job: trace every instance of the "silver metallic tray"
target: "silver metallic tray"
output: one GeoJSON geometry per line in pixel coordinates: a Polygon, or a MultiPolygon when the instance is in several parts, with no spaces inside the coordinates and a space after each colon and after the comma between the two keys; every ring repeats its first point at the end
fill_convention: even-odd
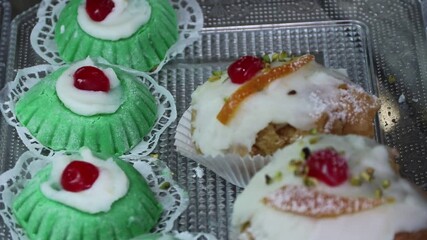
{"type": "MultiPolygon", "coordinates": [[[[279,1],[275,0],[253,1],[236,0],[224,2],[213,0],[200,0],[205,16],[205,28],[202,34],[202,39],[164,67],[154,78],[171,92],[177,102],[178,119],[190,104],[192,91],[209,77],[213,70],[224,68],[236,58],[243,55],[285,50],[293,54],[314,53],[317,60],[329,67],[346,69],[351,79],[370,91],[378,94],[382,102],[377,129],[381,131],[384,137],[379,139],[390,146],[397,148],[401,154],[399,161],[402,167],[402,173],[417,184],[427,188],[427,141],[426,137],[427,125],[427,80],[427,54],[425,32],[420,2],[413,0],[406,0],[389,2],[369,0],[357,1],[279,1]],[[282,24],[287,22],[300,22],[302,23],[282,24]],[[406,100],[399,101],[402,95],[406,100]]],[[[175,229],[180,231],[201,232],[209,232],[221,239],[228,239],[228,228],[234,200],[240,190],[206,169],[203,176],[198,176],[195,171],[198,167],[196,163],[179,155],[173,147],[176,122],[162,135],[156,150],[161,160],[165,161],[175,174],[175,179],[189,192],[190,202],[188,210],[177,220],[175,229]]],[[[18,69],[45,63],[31,48],[29,38],[32,29],[36,23],[36,15],[37,7],[33,7],[15,18],[12,24],[6,76],[6,81],[12,80],[18,69]]],[[[26,150],[13,129],[2,119],[0,123],[0,173],[11,168],[18,157],[26,150]]],[[[0,238],[6,240],[9,236],[4,226],[0,224],[0,238]]]]}

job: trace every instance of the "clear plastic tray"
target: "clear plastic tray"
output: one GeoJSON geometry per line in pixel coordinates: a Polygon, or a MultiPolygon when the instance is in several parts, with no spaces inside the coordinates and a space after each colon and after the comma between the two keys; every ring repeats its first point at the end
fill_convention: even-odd
{"type": "MultiPolygon", "coordinates": [[[[288,1],[267,0],[261,1],[232,1],[200,0],[205,16],[205,28],[202,33],[202,39],[164,67],[154,78],[171,92],[175,99],[179,118],[190,104],[192,91],[210,76],[213,70],[224,68],[236,58],[243,55],[285,50],[293,54],[314,53],[318,61],[329,67],[346,69],[351,79],[373,93],[377,89],[383,106],[379,115],[378,130],[383,130],[384,137],[381,141],[399,150],[401,154],[399,161],[402,167],[402,173],[419,185],[427,187],[427,142],[426,138],[427,124],[426,100],[427,52],[424,25],[420,2],[407,0],[383,4],[379,1],[369,0],[348,2],[328,1],[288,1]],[[333,21],[335,19],[354,19],[358,21],[343,20],[333,21]],[[285,22],[301,22],[303,23],[282,24],[285,22]],[[399,101],[403,93],[405,100],[399,101]],[[248,26],[242,25],[259,24],[248,26]]],[[[228,228],[234,200],[241,189],[228,183],[213,173],[201,167],[205,173],[201,175],[195,172],[200,170],[196,163],[179,155],[173,147],[176,122],[161,137],[155,152],[171,169],[177,182],[188,191],[190,199],[189,207],[175,224],[175,229],[180,231],[201,232],[209,232],[221,239],[228,239],[228,228]]],[[[29,41],[30,33],[36,22],[36,6],[16,17],[12,24],[7,72],[7,81],[12,80],[18,69],[44,63],[31,48],[29,41]]],[[[0,123],[0,172],[11,168],[20,155],[26,150],[13,129],[2,119],[0,123]]],[[[0,224],[0,239],[8,237],[7,230],[0,224]]]]}
{"type": "Polygon", "coordinates": [[[9,2],[4,0],[5,1],[0,1],[0,86],[3,86],[5,79],[6,64],[9,41],[10,28],[11,14],[11,7],[9,2]]]}

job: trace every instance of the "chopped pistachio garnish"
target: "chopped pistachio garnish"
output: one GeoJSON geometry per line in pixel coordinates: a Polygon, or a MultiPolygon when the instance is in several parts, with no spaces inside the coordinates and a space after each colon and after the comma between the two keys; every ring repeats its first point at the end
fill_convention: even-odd
{"type": "Polygon", "coordinates": [[[153,153],[149,155],[151,156],[149,157],[155,158],[153,159],[158,159],[159,158],[159,154],[153,153]]]}
{"type": "Polygon", "coordinates": [[[294,175],[297,176],[305,176],[308,172],[309,168],[308,170],[308,166],[304,165],[303,165],[299,167],[294,170],[294,175]]]}
{"type": "Polygon", "coordinates": [[[369,168],[366,168],[366,172],[370,175],[374,175],[375,169],[371,167],[367,167],[369,168]]]}
{"type": "Polygon", "coordinates": [[[383,194],[383,191],[380,189],[376,189],[375,192],[375,197],[378,198],[382,198],[383,194]]]}
{"type": "Polygon", "coordinates": [[[369,167],[365,169],[366,170],[361,173],[361,176],[365,181],[370,182],[374,179],[374,174],[375,170],[373,168],[369,167]]]}
{"type": "Polygon", "coordinates": [[[266,64],[264,68],[260,71],[262,71],[262,73],[266,73],[270,71],[271,69],[270,65],[268,64],[266,64]]]}
{"type": "Polygon", "coordinates": [[[209,83],[210,82],[213,82],[217,81],[221,79],[221,76],[214,76],[214,75],[208,78],[209,83]]]}
{"type": "Polygon", "coordinates": [[[272,62],[278,61],[279,57],[279,54],[277,53],[273,53],[271,58],[272,60],[272,62]]]}
{"type": "Polygon", "coordinates": [[[386,202],[389,203],[393,203],[397,200],[393,197],[389,197],[391,196],[387,197],[386,198],[386,202]]]}
{"type": "Polygon", "coordinates": [[[296,160],[294,159],[290,161],[288,165],[289,169],[293,172],[295,176],[305,176],[308,172],[308,167],[305,163],[304,160],[296,160]]]}
{"type": "Polygon", "coordinates": [[[280,171],[276,172],[277,173],[273,176],[273,180],[276,181],[281,181],[283,177],[283,175],[281,171],[280,171]]]}
{"type": "Polygon", "coordinates": [[[361,186],[362,184],[362,178],[361,180],[360,176],[353,176],[350,180],[350,184],[353,186],[361,186]]]}
{"type": "Polygon", "coordinates": [[[312,137],[314,138],[310,138],[309,141],[310,144],[315,144],[319,141],[320,137],[312,137]]]}
{"type": "Polygon", "coordinates": [[[267,185],[269,185],[273,183],[274,182],[280,181],[282,178],[283,177],[282,172],[279,171],[275,173],[273,177],[269,176],[271,175],[266,174],[265,177],[265,181],[267,185]]]}
{"type": "Polygon", "coordinates": [[[289,167],[291,171],[294,171],[302,166],[305,163],[301,160],[291,160],[289,163],[289,167]]]}
{"type": "Polygon", "coordinates": [[[312,135],[314,135],[318,133],[318,130],[315,128],[312,129],[308,132],[312,135]]]}
{"type": "Polygon", "coordinates": [[[304,147],[302,150],[302,155],[304,159],[306,159],[310,156],[311,152],[309,148],[308,147],[304,147]]]}
{"type": "Polygon", "coordinates": [[[273,180],[270,176],[266,174],[265,177],[265,181],[267,185],[270,185],[273,181],[273,180]]]}
{"type": "Polygon", "coordinates": [[[268,54],[264,54],[262,57],[262,61],[265,63],[271,63],[271,60],[269,55],[268,54]]]}
{"type": "Polygon", "coordinates": [[[393,84],[396,82],[396,76],[394,75],[389,75],[387,78],[388,83],[393,84]]]}
{"type": "Polygon", "coordinates": [[[390,180],[386,179],[382,181],[382,187],[385,189],[389,188],[391,184],[390,180]]]}
{"type": "Polygon", "coordinates": [[[212,72],[213,76],[216,76],[221,77],[223,73],[223,71],[217,70],[218,71],[214,71],[212,72]]]}
{"type": "Polygon", "coordinates": [[[286,52],[284,51],[282,51],[279,55],[279,61],[287,61],[288,60],[288,56],[286,52]]]}
{"type": "Polygon", "coordinates": [[[228,97],[225,97],[223,99],[225,103],[228,99],[228,97]]]}
{"type": "Polygon", "coordinates": [[[363,171],[361,174],[361,176],[363,179],[364,180],[367,182],[371,182],[373,180],[373,176],[368,174],[366,171],[363,171]]]}
{"type": "Polygon", "coordinates": [[[303,182],[306,187],[313,187],[317,185],[317,180],[315,178],[309,177],[305,176],[307,177],[304,177],[303,182]]]}
{"type": "Polygon", "coordinates": [[[171,185],[170,182],[163,182],[160,186],[159,188],[163,190],[169,189],[171,185]]]}

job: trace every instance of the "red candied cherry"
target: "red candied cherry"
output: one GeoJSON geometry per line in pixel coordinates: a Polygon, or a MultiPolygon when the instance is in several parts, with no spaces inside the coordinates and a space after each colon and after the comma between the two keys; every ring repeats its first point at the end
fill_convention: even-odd
{"type": "Polygon", "coordinates": [[[228,67],[228,74],[232,82],[237,84],[241,84],[249,80],[254,76],[262,69],[263,69],[264,65],[261,59],[257,57],[253,56],[243,56],[237,60],[228,67]]]}
{"type": "Polygon", "coordinates": [[[346,159],[340,155],[333,149],[324,149],[312,153],[309,155],[306,161],[308,168],[308,176],[315,178],[321,181],[330,186],[337,186],[345,182],[348,178],[348,165],[346,159]]]}
{"type": "Polygon", "coordinates": [[[94,91],[99,91],[108,92],[110,89],[110,85],[108,77],[104,74],[104,72],[97,68],[92,66],[85,66],[80,68],[75,72],[73,76],[74,80],[74,86],[79,89],[83,90],[94,91]]]}
{"type": "Polygon", "coordinates": [[[64,170],[61,177],[61,184],[64,189],[71,192],[79,192],[91,188],[94,183],[99,175],[99,169],[92,164],[87,162],[75,160],[68,164],[64,170]]]}
{"type": "Polygon", "coordinates": [[[115,6],[114,2],[111,0],[87,0],[86,3],[86,11],[89,16],[93,21],[100,22],[104,20],[112,11],[115,6]]]}

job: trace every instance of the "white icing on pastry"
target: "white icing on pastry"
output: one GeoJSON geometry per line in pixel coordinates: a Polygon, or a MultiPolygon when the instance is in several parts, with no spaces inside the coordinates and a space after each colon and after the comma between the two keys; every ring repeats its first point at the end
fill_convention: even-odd
{"type": "MultiPolygon", "coordinates": [[[[392,240],[397,232],[412,232],[427,228],[427,200],[405,180],[395,174],[389,163],[389,153],[386,147],[377,144],[372,140],[352,135],[341,137],[330,135],[322,135],[321,139],[315,144],[309,143],[313,136],[308,136],[277,152],[273,157],[272,162],[255,175],[243,192],[236,200],[232,220],[233,227],[237,233],[246,222],[250,221],[250,226],[247,230],[251,233],[256,240],[277,240],[282,239],[303,240],[339,240],[343,239],[350,240],[374,240],[383,239],[392,240]],[[375,168],[375,177],[373,185],[366,183],[358,187],[345,183],[337,187],[332,187],[319,183],[315,188],[320,191],[347,197],[363,197],[374,198],[375,184],[379,185],[385,179],[390,180],[391,184],[389,188],[384,190],[384,196],[396,198],[396,202],[390,203],[368,210],[352,214],[343,215],[336,217],[318,219],[277,210],[262,203],[261,199],[285,185],[303,185],[301,177],[296,177],[288,168],[289,162],[293,159],[301,159],[301,151],[304,146],[308,146],[311,151],[332,147],[339,152],[343,152],[348,161],[350,171],[354,175],[369,167],[375,168]],[[265,181],[265,175],[274,176],[278,171],[282,171],[282,179],[267,185],[265,181]]],[[[243,234],[239,239],[247,239],[243,234]]]]}
{"type": "Polygon", "coordinates": [[[52,161],[52,168],[50,178],[41,185],[41,191],[47,198],[82,211],[93,214],[100,212],[108,212],[114,202],[126,195],[129,187],[129,180],[123,171],[111,158],[106,160],[100,159],[92,155],[91,151],[86,148],[82,148],[80,152],[81,156],[71,155],[61,155],[52,161]],[[69,163],[74,160],[84,161],[94,164],[99,170],[99,176],[91,187],[91,188],[78,192],[72,192],[62,189],[61,184],[61,177],[64,170],[69,163]]]}
{"type": "Polygon", "coordinates": [[[113,41],[129,37],[132,35],[145,24],[149,21],[151,14],[151,7],[147,0],[113,0],[115,6],[112,11],[103,21],[99,22],[94,21],[90,18],[85,9],[86,1],[84,0],[78,8],[77,20],[80,26],[85,32],[94,37],[105,40],[111,40],[113,41]]]}
{"type": "Polygon", "coordinates": [[[114,113],[121,106],[122,90],[120,86],[120,82],[117,77],[113,69],[109,68],[103,69],[95,65],[93,61],[89,58],[75,63],[68,68],[58,79],[56,83],[56,92],[58,97],[67,108],[73,112],[80,115],[89,116],[99,114],[105,114],[114,113]],[[73,76],[76,70],[84,66],[94,66],[102,70],[104,74],[108,77],[110,85],[110,92],[94,91],[88,91],[79,89],[74,86],[74,80],[73,76]]]}
{"type": "MultiPolygon", "coordinates": [[[[358,101],[346,90],[338,89],[338,86],[344,83],[348,83],[347,77],[335,71],[330,70],[315,62],[311,62],[297,71],[274,81],[262,91],[253,94],[243,101],[232,120],[226,126],[219,122],[216,117],[224,104],[224,100],[234,93],[241,85],[233,83],[229,80],[223,81],[222,79],[214,82],[206,82],[192,94],[192,108],[197,114],[193,122],[194,131],[192,136],[194,141],[203,154],[214,156],[224,154],[233,146],[241,146],[250,150],[256,139],[256,135],[270,123],[283,124],[289,124],[300,130],[309,130],[315,127],[316,120],[325,112],[329,114],[329,120],[325,127],[327,132],[333,121],[339,118],[350,118],[343,113],[330,110],[338,108],[343,103],[337,99],[345,97],[354,103],[358,101]],[[297,92],[293,95],[287,94],[292,90],[297,92]]],[[[363,91],[360,87],[349,85],[357,91],[363,91]]],[[[362,109],[355,109],[355,111],[365,111],[362,109]]]]}

